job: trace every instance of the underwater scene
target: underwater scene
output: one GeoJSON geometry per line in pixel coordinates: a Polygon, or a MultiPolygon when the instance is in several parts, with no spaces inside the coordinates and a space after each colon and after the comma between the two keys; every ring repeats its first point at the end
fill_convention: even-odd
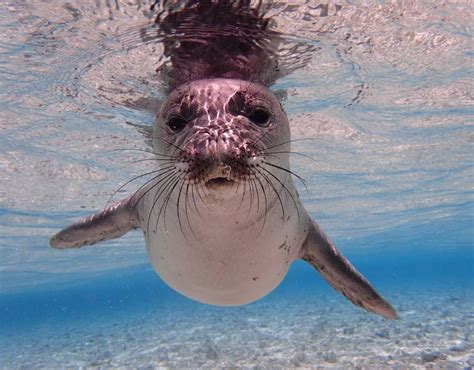
{"type": "Polygon", "coordinates": [[[0,6],[0,369],[122,368],[153,369],[223,368],[282,369],[474,369],[474,121],[472,1],[294,1],[204,0],[200,1],[86,0],[76,1],[4,0],[0,6]]]}

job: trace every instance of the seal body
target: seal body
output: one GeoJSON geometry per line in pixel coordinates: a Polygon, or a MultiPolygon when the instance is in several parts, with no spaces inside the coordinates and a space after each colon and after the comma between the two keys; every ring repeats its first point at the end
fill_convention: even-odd
{"type": "MultiPolygon", "coordinates": [[[[275,206],[267,211],[267,220],[263,226],[263,214],[246,216],[249,208],[257,206],[247,200],[240,205],[242,212],[237,211],[240,203],[223,199],[216,194],[203,197],[204,202],[198,201],[200,216],[192,209],[188,209],[190,226],[183,225],[184,232],[180,229],[176,209],[170,208],[166,227],[161,220],[156,230],[147,234],[145,238],[150,259],[156,271],[167,284],[183,294],[200,302],[218,305],[237,305],[252,302],[267,294],[277,286],[286,275],[291,262],[299,257],[297,245],[302,245],[304,235],[301,225],[295,217],[287,221],[282,217],[281,210],[275,206]]],[[[180,211],[184,215],[184,205],[180,211]]],[[[150,201],[144,202],[149,207],[150,201]]],[[[174,203],[175,199],[169,200],[174,203]]]]}
{"type": "Polygon", "coordinates": [[[78,247],[117,237],[135,228],[143,229],[149,257],[156,271],[168,285],[187,296],[201,302],[219,305],[238,305],[255,301],[273,290],[285,276],[291,263],[297,259],[305,260],[315,267],[330,284],[355,304],[391,319],[396,317],[395,311],[337,249],[306,212],[298,197],[289,168],[290,132],[287,117],[276,97],[265,86],[242,80],[217,78],[190,82],[174,90],[163,105],[156,119],[153,136],[154,153],[159,166],[154,177],[128,198],[63,230],[52,238],[51,246],[58,248],[78,247]]]}
{"type": "Polygon", "coordinates": [[[137,227],[143,231],[150,260],[157,272],[168,285],[185,295],[201,302],[219,305],[239,305],[257,300],[278,286],[294,260],[303,259],[317,269],[326,281],[353,303],[390,319],[396,318],[396,312],[336,248],[306,211],[300,201],[294,185],[289,160],[291,138],[288,119],[280,103],[267,86],[278,77],[275,35],[267,30],[268,21],[247,3],[219,0],[212,3],[189,1],[182,11],[172,12],[163,19],[157,18],[164,33],[165,55],[170,57],[171,65],[160,69],[161,74],[170,78],[170,93],[162,105],[155,121],[152,142],[156,169],[148,174],[153,176],[129,197],[71,225],[54,236],[49,243],[56,248],[75,248],[118,237],[137,227]]]}
{"type": "Polygon", "coordinates": [[[285,276],[292,261],[299,258],[299,249],[306,236],[302,209],[290,174],[282,170],[268,172],[272,165],[288,169],[289,126],[285,113],[274,96],[263,86],[236,79],[212,79],[185,84],[171,95],[157,118],[154,133],[155,151],[167,153],[177,157],[177,167],[182,171],[177,174],[175,189],[168,198],[162,195],[164,187],[154,185],[138,205],[138,212],[141,216],[140,227],[144,230],[148,253],[157,273],[171,286],[185,295],[202,302],[221,305],[237,305],[257,300],[275,288],[285,276]],[[166,128],[166,121],[174,116],[187,117],[186,127],[177,134],[166,128]],[[246,116],[258,107],[268,113],[268,121],[262,126],[254,123],[246,116]],[[278,145],[278,156],[266,152],[266,143],[278,145]],[[196,173],[192,166],[197,166],[200,172],[197,180],[193,178],[196,173]],[[221,172],[228,165],[228,174],[221,172]],[[214,180],[219,178],[223,180],[220,184],[214,180]]]}

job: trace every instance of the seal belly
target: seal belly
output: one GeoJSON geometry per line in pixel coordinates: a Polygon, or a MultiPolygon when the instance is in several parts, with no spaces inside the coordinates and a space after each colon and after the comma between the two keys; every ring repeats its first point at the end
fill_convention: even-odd
{"type": "Polygon", "coordinates": [[[160,224],[156,233],[147,234],[147,247],[150,259],[158,275],[171,287],[182,294],[200,302],[217,305],[238,305],[252,302],[267,294],[277,287],[286,275],[291,264],[298,256],[298,224],[297,219],[284,219],[275,211],[268,214],[264,224],[262,219],[243,222],[245,212],[211,216],[212,211],[204,216],[205,222],[201,219],[192,217],[193,231],[188,230],[189,224],[181,230],[172,213],[165,231],[164,222],[160,224]]]}

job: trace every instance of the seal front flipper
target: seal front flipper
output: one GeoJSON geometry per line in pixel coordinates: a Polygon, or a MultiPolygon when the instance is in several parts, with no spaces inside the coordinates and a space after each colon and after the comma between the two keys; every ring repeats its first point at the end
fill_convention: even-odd
{"type": "Polygon", "coordinates": [[[139,220],[134,206],[135,201],[130,197],[113,204],[109,207],[77,222],[64,229],[52,237],[50,241],[51,246],[58,249],[77,248],[86,245],[91,245],[104,240],[116,238],[122,236],[132,229],[139,228],[139,220]]]}
{"type": "Polygon", "coordinates": [[[302,259],[308,262],[317,269],[328,283],[341,293],[353,303],[367,310],[378,314],[388,319],[397,319],[396,311],[391,306],[384,298],[380,296],[370,284],[338,250],[326,236],[315,222],[310,220],[309,230],[306,239],[303,244],[302,249],[303,254],[302,259]]]}

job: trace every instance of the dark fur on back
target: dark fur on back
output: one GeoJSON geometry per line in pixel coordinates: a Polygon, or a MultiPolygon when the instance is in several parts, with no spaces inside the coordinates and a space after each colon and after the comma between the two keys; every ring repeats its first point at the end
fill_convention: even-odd
{"type": "Polygon", "coordinates": [[[245,80],[262,84],[268,86],[275,82],[278,77],[277,49],[279,37],[278,33],[268,29],[269,18],[265,17],[265,13],[261,4],[252,7],[250,1],[244,0],[237,1],[225,0],[214,1],[206,0],[197,1],[189,0],[180,5],[171,6],[165,11],[160,12],[155,20],[159,27],[159,31],[164,43],[164,55],[171,61],[163,65],[158,71],[167,82],[170,90],[182,84],[195,80],[213,78],[229,78],[245,80]]]}

